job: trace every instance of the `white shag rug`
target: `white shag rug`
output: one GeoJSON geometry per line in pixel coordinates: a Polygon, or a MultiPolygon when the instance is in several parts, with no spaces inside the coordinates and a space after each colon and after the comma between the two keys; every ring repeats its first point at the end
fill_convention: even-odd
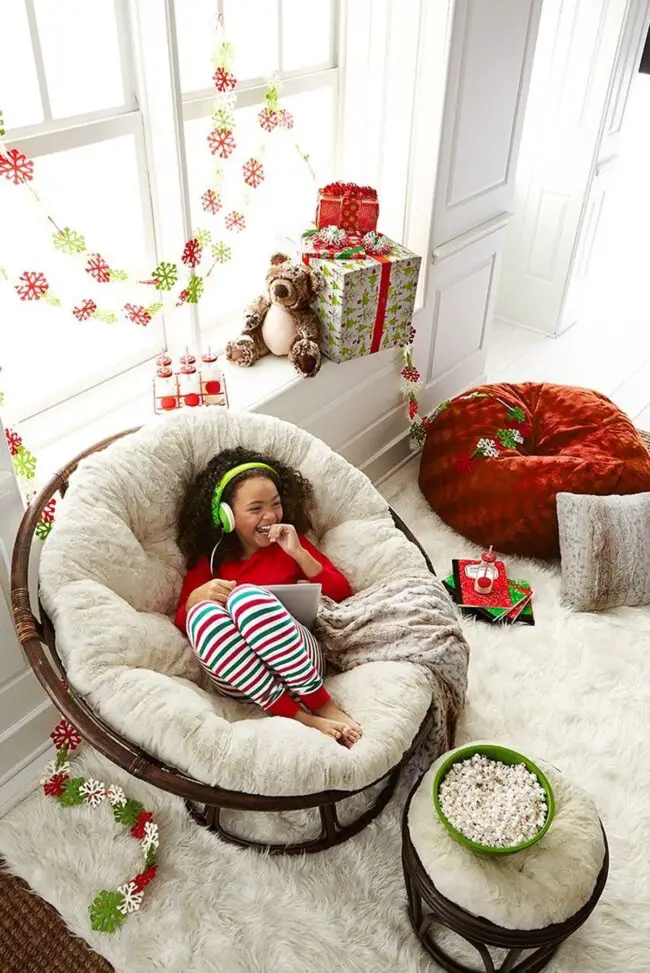
{"type": "MultiPolygon", "coordinates": [[[[108,809],[63,808],[36,793],[0,821],[0,850],[12,869],[60,911],[67,923],[121,973],[294,973],[384,973],[430,973],[438,968],[419,945],[408,921],[400,858],[400,829],[405,787],[366,831],[336,849],[304,858],[271,858],[223,844],[189,820],[179,800],[128,777],[88,750],[76,759],[81,771],[118,783],[155,810],[161,831],[158,878],[148,889],[142,912],[129,917],[115,936],[90,932],[86,907],[100,889],[119,886],[134,873],[139,847],[126,830],[115,825],[108,809]]],[[[549,973],[646,973],[650,968],[650,752],[647,743],[650,707],[650,609],[619,609],[600,615],[571,613],[559,605],[559,569],[508,557],[510,576],[528,578],[535,591],[536,627],[493,628],[469,619],[464,625],[472,650],[467,708],[457,740],[495,739],[553,763],[594,796],[607,832],[611,857],[610,877],[599,906],[586,925],[565,944],[548,967],[549,973]]],[[[388,482],[383,491],[425,545],[439,574],[445,575],[452,557],[476,553],[477,549],[443,526],[417,491],[417,465],[414,461],[388,482]]]]}

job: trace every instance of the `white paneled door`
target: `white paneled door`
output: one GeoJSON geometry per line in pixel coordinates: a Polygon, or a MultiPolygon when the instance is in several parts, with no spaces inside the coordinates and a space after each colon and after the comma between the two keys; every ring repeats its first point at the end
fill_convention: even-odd
{"type": "MultiPolygon", "coordinates": [[[[33,772],[28,769],[45,751],[49,742],[49,734],[56,720],[56,715],[29,666],[14,631],[10,611],[10,562],[15,534],[23,512],[23,506],[14,474],[10,456],[3,435],[0,444],[0,813],[11,801],[21,798],[24,788],[33,784],[33,772]]],[[[0,430],[4,428],[0,418],[0,430]]]]}
{"type": "Polygon", "coordinates": [[[514,215],[508,234],[496,312],[499,319],[550,335],[557,335],[576,321],[580,311],[580,292],[607,187],[631,81],[638,64],[650,14],[647,0],[545,0],[541,21],[516,180],[514,215]]]}

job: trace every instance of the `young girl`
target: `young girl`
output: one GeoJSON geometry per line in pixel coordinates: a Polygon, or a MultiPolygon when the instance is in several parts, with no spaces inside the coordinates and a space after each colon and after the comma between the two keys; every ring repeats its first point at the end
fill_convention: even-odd
{"type": "Polygon", "coordinates": [[[337,706],[323,685],[324,660],[315,637],[291,616],[273,595],[257,586],[296,583],[304,579],[322,584],[322,593],[339,602],[351,595],[350,585],[342,573],[303,536],[311,527],[309,508],[313,500],[313,487],[300,473],[266,457],[239,447],[217,454],[189,487],[180,511],[178,542],[189,566],[176,615],[176,625],[186,633],[199,660],[222,694],[258,704],[269,714],[293,718],[328,735],[350,748],[360,738],[362,728],[337,706]]]}

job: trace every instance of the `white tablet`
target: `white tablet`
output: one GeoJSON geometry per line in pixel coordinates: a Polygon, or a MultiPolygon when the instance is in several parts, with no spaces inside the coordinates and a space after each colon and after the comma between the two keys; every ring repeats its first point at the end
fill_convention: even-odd
{"type": "Polygon", "coordinates": [[[314,583],[298,583],[283,585],[269,585],[261,586],[276,596],[292,616],[308,629],[312,628],[318,611],[321,595],[321,585],[314,583]]]}

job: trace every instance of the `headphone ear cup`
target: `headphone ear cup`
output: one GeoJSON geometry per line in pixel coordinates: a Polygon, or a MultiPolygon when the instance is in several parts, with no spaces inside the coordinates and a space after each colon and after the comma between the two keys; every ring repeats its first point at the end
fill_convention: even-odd
{"type": "Polygon", "coordinates": [[[232,533],[235,528],[235,520],[233,512],[230,506],[226,503],[222,502],[219,507],[219,520],[224,531],[224,533],[232,533]]]}

